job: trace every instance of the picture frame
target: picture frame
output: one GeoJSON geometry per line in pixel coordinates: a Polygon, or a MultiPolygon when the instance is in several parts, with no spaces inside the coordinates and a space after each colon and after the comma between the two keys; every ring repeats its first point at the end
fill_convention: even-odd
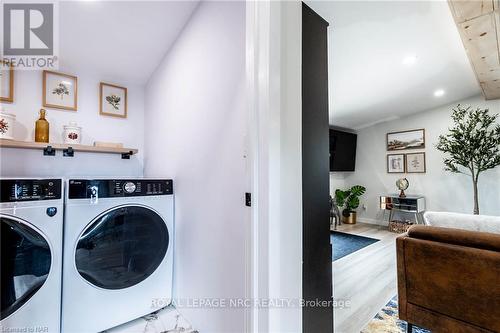
{"type": "Polygon", "coordinates": [[[122,118],[127,118],[128,108],[127,89],[128,88],[108,83],[100,82],[99,97],[99,111],[100,115],[122,118]]]}
{"type": "Polygon", "coordinates": [[[414,129],[416,130],[411,130],[387,133],[386,138],[386,145],[387,151],[397,151],[411,149],[421,149],[425,148],[425,129],[414,129]]]}
{"type": "Polygon", "coordinates": [[[396,174],[405,173],[406,167],[406,163],[405,154],[388,154],[386,158],[387,158],[387,173],[394,174],[396,174]]]}
{"type": "Polygon", "coordinates": [[[426,157],[425,152],[420,152],[416,153],[410,153],[406,154],[406,165],[407,173],[426,173],[426,157]]]}
{"type": "Polygon", "coordinates": [[[0,62],[0,102],[7,103],[14,103],[14,69],[12,65],[8,60],[2,59],[0,62]]]}
{"type": "Polygon", "coordinates": [[[78,91],[78,80],[76,76],[53,71],[43,70],[43,106],[46,108],[62,109],[64,110],[77,111],[78,91]]]}

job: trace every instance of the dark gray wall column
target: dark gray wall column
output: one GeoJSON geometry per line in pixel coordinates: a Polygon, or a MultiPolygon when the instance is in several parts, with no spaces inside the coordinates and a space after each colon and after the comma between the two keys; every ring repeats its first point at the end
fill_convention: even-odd
{"type": "Polygon", "coordinates": [[[303,311],[303,333],[320,332],[324,333],[333,332],[332,283],[332,265],[329,224],[329,127],[328,104],[328,66],[327,33],[328,23],[311,9],[303,3],[302,16],[302,132],[303,228],[303,297],[305,301],[330,301],[329,306],[304,306],[303,311]]]}

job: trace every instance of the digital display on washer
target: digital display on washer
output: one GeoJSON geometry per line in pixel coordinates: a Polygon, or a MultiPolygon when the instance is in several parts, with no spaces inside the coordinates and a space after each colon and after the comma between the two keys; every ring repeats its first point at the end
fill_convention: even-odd
{"type": "Polygon", "coordinates": [[[62,195],[61,185],[63,181],[60,179],[2,179],[0,183],[1,202],[10,202],[29,201],[48,200],[61,199],[62,195]]]}
{"type": "Polygon", "coordinates": [[[173,194],[173,181],[168,179],[159,180],[157,179],[125,179],[121,180],[111,179],[102,180],[102,179],[95,180],[69,179],[68,196],[69,199],[86,199],[96,195],[100,198],[127,197],[132,196],[149,196],[168,195],[173,194]]]}

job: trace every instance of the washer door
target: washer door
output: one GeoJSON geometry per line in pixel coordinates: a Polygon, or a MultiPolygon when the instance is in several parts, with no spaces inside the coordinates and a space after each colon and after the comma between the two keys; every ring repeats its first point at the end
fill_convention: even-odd
{"type": "Polygon", "coordinates": [[[37,230],[31,227],[23,221],[7,216],[0,216],[1,232],[1,250],[0,255],[1,259],[1,321],[10,315],[22,306],[38,291],[47,279],[51,265],[51,252],[49,244],[43,235],[37,230]]]}
{"type": "Polygon", "coordinates": [[[140,206],[120,206],[103,213],[89,224],[77,242],[75,257],[76,268],[82,277],[93,285],[105,289],[123,289],[139,283],[151,275],[161,263],[167,251],[169,243],[169,236],[166,224],[160,216],[153,210],[140,206]]]}

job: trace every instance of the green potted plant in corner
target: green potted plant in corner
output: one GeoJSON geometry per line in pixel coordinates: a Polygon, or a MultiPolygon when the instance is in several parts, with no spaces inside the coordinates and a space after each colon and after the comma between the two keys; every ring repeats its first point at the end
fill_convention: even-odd
{"type": "Polygon", "coordinates": [[[356,185],[344,191],[339,189],[335,190],[335,201],[337,205],[342,211],[343,223],[348,224],[356,224],[356,210],[359,206],[360,202],[359,197],[365,194],[366,188],[360,185],[356,185]]]}

